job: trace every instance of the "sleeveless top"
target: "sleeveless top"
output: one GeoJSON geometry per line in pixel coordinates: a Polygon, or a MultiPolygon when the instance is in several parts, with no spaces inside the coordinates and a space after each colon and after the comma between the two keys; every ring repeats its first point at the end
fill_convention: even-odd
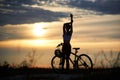
{"type": "Polygon", "coordinates": [[[64,34],[63,37],[64,40],[71,40],[71,35],[68,35],[64,34]]]}

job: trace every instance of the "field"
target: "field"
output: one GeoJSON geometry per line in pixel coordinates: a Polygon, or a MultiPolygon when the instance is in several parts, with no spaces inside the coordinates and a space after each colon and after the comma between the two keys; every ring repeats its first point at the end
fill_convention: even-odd
{"type": "Polygon", "coordinates": [[[92,69],[94,70],[90,73],[84,73],[84,70],[79,71],[77,72],[73,70],[70,70],[64,73],[55,73],[52,69],[48,68],[19,68],[15,69],[11,68],[1,68],[0,71],[0,80],[115,80],[119,79],[120,69],[120,68],[116,68],[102,69],[92,69]]]}

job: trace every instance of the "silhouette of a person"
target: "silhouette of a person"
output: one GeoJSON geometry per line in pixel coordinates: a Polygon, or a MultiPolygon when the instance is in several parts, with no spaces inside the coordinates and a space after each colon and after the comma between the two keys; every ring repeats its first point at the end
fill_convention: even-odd
{"type": "Polygon", "coordinates": [[[72,27],[73,21],[73,15],[71,14],[70,13],[71,21],[72,22],[64,23],[63,28],[63,45],[62,50],[63,54],[62,61],[62,69],[64,69],[64,64],[66,58],[66,69],[69,69],[69,58],[71,51],[71,46],[70,41],[72,36],[73,30],[73,25],[72,27]]]}

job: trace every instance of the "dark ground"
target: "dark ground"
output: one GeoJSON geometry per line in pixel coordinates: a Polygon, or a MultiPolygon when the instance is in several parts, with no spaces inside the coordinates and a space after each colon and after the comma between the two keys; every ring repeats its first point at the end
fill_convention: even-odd
{"type": "Polygon", "coordinates": [[[77,72],[72,70],[66,71],[68,72],[60,73],[55,73],[53,70],[44,68],[20,68],[16,69],[10,68],[0,68],[0,80],[119,80],[120,76],[120,68],[116,68],[102,69],[92,69],[94,70],[90,73],[85,73],[84,70],[78,71],[77,72]]]}

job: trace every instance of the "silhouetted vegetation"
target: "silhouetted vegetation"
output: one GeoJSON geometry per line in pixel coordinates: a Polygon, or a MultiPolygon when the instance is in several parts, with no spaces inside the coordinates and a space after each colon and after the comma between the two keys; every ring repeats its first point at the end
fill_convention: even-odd
{"type": "MultiPolygon", "coordinates": [[[[32,67],[35,62],[34,62],[36,50],[34,49],[32,49],[32,52],[28,53],[27,57],[28,58],[24,60],[19,64],[17,65],[13,64],[9,64],[9,62],[5,61],[4,62],[0,64],[0,80],[20,80],[16,77],[17,78],[13,78],[18,75],[21,80],[38,80],[42,79],[49,80],[56,80],[58,78],[63,80],[63,79],[59,77],[67,76],[69,77],[69,80],[89,80],[87,79],[96,80],[114,80],[118,78],[119,78],[120,70],[120,51],[113,59],[109,58],[114,56],[112,55],[115,54],[111,51],[110,50],[110,54],[109,56],[104,53],[106,52],[102,51],[98,54],[100,55],[94,55],[96,56],[94,60],[94,65],[96,65],[98,57],[101,55],[103,56],[103,62],[101,59],[100,64],[103,66],[99,68],[94,68],[92,72],[90,73],[84,73],[84,70],[80,69],[82,70],[75,72],[77,71],[71,70],[67,71],[67,73],[63,73],[59,74],[55,73],[51,68],[40,68],[33,66],[35,67],[32,67]],[[106,67],[104,64],[107,63],[111,66],[110,67],[106,67]],[[106,62],[104,63],[104,59],[106,62]],[[11,79],[8,78],[12,77],[11,79]]],[[[68,79],[64,79],[67,80],[68,80],[68,79]]]]}
{"type": "Polygon", "coordinates": [[[93,63],[94,61],[94,66],[99,65],[99,67],[104,68],[115,68],[120,67],[120,52],[116,53],[115,54],[112,50],[108,53],[107,53],[103,50],[101,50],[101,51],[94,55],[93,63]]]}

